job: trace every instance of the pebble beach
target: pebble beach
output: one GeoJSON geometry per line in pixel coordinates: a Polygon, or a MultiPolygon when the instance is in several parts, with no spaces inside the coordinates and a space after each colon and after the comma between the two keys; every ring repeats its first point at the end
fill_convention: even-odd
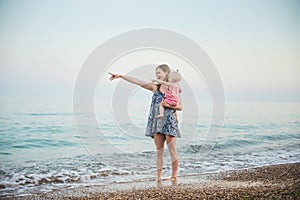
{"type": "MultiPolygon", "coordinates": [[[[300,163],[292,163],[290,164],[284,164],[267,166],[256,168],[233,171],[229,171],[211,174],[190,176],[188,177],[179,177],[176,182],[166,179],[159,183],[154,180],[150,180],[143,182],[117,184],[113,185],[109,188],[103,188],[95,186],[76,188],[72,188],[61,191],[55,191],[44,193],[36,193],[36,195],[20,197],[22,199],[72,199],[76,200],[93,199],[300,199],[300,163]]],[[[15,197],[7,197],[7,199],[12,199],[15,197]]]]}

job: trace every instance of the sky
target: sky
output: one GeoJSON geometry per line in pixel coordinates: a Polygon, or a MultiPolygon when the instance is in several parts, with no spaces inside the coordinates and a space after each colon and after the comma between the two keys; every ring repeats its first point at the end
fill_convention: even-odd
{"type": "Polygon", "coordinates": [[[269,101],[300,102],[300,2],[296,0],[251,0],[241,1],[237,0],[221,1],[214,0],[210,1],[88,1],[79,0],[65,1],[0,0],[0,97],[54,97],[58,98],[63,97],[72,98],[73,88],[78,74],[87,57],[101,44],[114,36],[127,31],[144,28],[159,28],[172,30],[187,36],[199,44],[207,53],[214,63],[220,75],[224,85],[227,101],[269,101]]]}

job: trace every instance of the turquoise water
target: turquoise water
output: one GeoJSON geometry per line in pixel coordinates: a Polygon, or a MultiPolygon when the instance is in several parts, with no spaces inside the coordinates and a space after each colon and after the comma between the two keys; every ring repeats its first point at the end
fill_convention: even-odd
{"type": "MultiPolygon", "coordinates": [[[[129,106],[129,113],[132,123],[123,124],[114,122],[115,117],[109,104],[100,108],[96,106],[95,116],[98,123],[98,127],[91,127],[86,113],[73,113],[72,100],[50,99],[9,99],[1,98],[0,111],[0,158],[1,196],[12,195],[22,195],[39,191],[45,191],[87,184],[107,184],[153,178],[155,177],[155,147],[152,139],[144,136],[144,129],[146,124],[148,104],[139,104],[135,102],[134,106],[129,106]],[[81,128],[78,132],[78,126],[75,122],[74,115],[79,115],[81,128]]],[[[226,103],[225,122],[222,133],[216,141],[207,141],[207,131],[211,125],[210,123],[211,117],[209,103],[200,103],[200,115],[198,124],[190,124],[188,113],[180,112],[180,127],[182,134],[182,138],[177,140],[178,151],[180,158],[180,166],[179,175],[185,175],[197,173],[205,173],[283,163],[300,162],[300,103],[226,103]],[[196,125],[196,132],[192,129],[196,125]]],[[[166,149],[165,154],[164,176],[170,176],[170,159],[166,149]]]]}

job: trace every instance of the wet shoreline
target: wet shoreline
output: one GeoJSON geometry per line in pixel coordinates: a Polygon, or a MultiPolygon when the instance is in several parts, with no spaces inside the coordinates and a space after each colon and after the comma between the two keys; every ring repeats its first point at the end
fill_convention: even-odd
{"type": "MultiPolygon", "coordinates": [[[[233,199],[256,198],[296,199],[300,197],[300,163],[293,163],[289,164],[284,164],[267,166],[249,169],[229,171],[217,173],[195,175],[178,177],[176,182],[166,179],[159,183],[152,179],[130,182],[114,184],[108,186],[100,185],[93,185],[54,191],[45,193],[38,193],[29,196],[17,197],[21,199],[109,199],[172,199],[176,198],[189,199],[203,198],[210,199],[233,199]]],[[[7,197],[4,199],[11,199],[16,197],[7,197]]]]}

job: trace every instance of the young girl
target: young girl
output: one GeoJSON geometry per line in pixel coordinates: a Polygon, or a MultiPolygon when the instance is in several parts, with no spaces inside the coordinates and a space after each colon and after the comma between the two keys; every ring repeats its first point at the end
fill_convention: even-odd
{"type": "MultiPolygon", "coordinates": [[[[156,82],[159,84],[163,85],[168,86],[168,90],[165,92],[164,101],[168,104],[172,106],[176,106],[178,105],[180,101],[180,97],[179,92],[180,94],[181,90],[178,83],[179,83],[182,78],[180,73],[177,71],[173,71],[172,73],[171,71],[168,77],[168,82],[161,80],[152,80],[152,82],[156,82]]],[[[161,102],[159,109],[160,113],[155,117],[158,118],[162,118],[164,115],[164,108],[162,104],[164,102],[161,102]]],[[[178,117],[176,112],[175,111],[176,119],[178,122],[178,117]]]]}

